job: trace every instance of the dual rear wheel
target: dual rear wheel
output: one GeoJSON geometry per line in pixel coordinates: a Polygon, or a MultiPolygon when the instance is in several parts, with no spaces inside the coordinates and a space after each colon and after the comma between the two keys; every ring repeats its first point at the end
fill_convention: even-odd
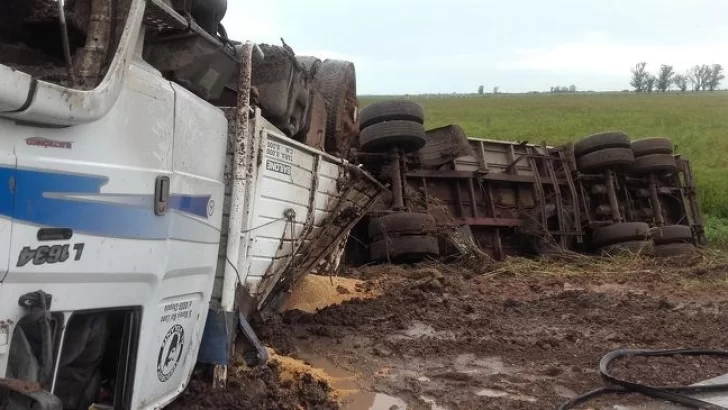
{"type": "MultiPolygon", "coordinates": [[[[375,153],[387,153],[396,150],[401,154],[412,153],[425,146],[426,140],[424,125],[424,111],[421,105],[408,100],[391,100],[370,105],[364,108],[359,115],[360,133],[359,145],[364,152],[375,153]]],[[[439,255],[439,247],[436,235],[436,221],[431,215],[423,213],[393,212],[388,214],[371,219],[368,228],[368,234],[370,241],[370,259],[379,262],[417,262],[429,256],[439,255]]]]}
{"type": "Polygon", "coordinates": [[[360,146],[363,151],[372,153],[387,152],[395,148],[399,149],[405,153],[410,153],[418,150],[426,144],[426,139],[424,125],[424,109],[418,104],[408,100],[391,100],[370,105],[364,108],[359,115],[360,131],[360,146]]]}
{"type": "Polygon", "coordinates": [[[676,161],[673,155],[673,144],[669,139],[660,137],[639,139],[631,142],[627,135],[621,132],[605,132],[586,137],[574,145],[574,153],[579,171],[587,172],[595,171],[607,168],[615,168],[626,171],[632,174],[665,173],[671,173],[676,171],[676,161]]]}
{"type": "Polygon", "coordinates": [[[417,262],[428,256],[435,256],[439,254],[438,239],[434,236],[436,232],[436,221],[431,215],[422,213],[395,212],[383,216],[371,219],[369,223],[368,230],[370,241],[370,258],[375,261],[384,262],[392,261],[401,262],[417,262]]]}
{"type": "Polygon", "coordinates": [[[689,253],[695,250],[692,231],[689,226],[679,225],[670,225],[651,229],[647,223],[639,222],[627,222],[614,224],[594,230],[592,234],[592,243],[597,250],[597,254],[607,256],[626,255],[624,254],[665,257],[689,253]]]}

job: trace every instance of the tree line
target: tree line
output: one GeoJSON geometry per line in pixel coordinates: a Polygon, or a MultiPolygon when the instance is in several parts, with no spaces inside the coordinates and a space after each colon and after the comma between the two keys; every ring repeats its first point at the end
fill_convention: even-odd
{"type": "Polygon", "coordinates": [[[646,70],[647,62],[639,62],[631,69],[632,77],[630,84],[636,92],[646,92],[650,93],[654,90],[664,92],[670,90],[672,86],[683,92],[687,91],[688,87],[693,91],[713,91],[717,89],[725,78],[723,66],[719,64],[707,65],[696,65],[686,71],[684,74],[676,73],[672,65],[664,64],[660,66],[657,75],[653,75],[646,70]]]}
{"type": "Polygon", "coordinates": [[[550,92],[553,93],[576,93],[577,89],[576,85],[571,84],[573,85],[567,86],[551,86],[550,88],[550,92]]]}

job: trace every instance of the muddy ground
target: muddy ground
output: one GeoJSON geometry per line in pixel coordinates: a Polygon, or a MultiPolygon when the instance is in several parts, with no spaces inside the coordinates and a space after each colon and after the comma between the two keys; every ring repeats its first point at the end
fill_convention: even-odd
{"type": "MultiPolygon", "coordinates": [[[[712,253],[664,260],[623,259],[614,261],[576,256],[561,260],[536,261],[516,260],[473,269],[435,264],[412,267],[382,266],[349,270],[347,274],[367,282],[382,295],[372,299],[356,299],[311,313],[292,310],[260,327],[259,332],[267,344],[279,353],[296,357],[328,373],[326,380],[313,380],[304,372],[298,382],[276,385],[277,364],[244,374],[228,395],[196,394],[194,384],[176,408],[257,408],[432,409],[549,409],[579,393],[602,385],[596,367],[601,355],[618,348],[728,348],[728,304],[727,257],[712,253]],[[267,399],[248,406],[245,398],[256,392],[267,399]],[[227,395],[242,398],[232,403],[227,395]]],[[[728,361],[702,358],[667,358],[616,363],[614,373],[632,380],[658,384],[687,384],[728,372],[728,361]]],[[[616,403],[639,405],[647,401],[635,396],[606,397],[579,408],[615,408],[616,403]]]]}

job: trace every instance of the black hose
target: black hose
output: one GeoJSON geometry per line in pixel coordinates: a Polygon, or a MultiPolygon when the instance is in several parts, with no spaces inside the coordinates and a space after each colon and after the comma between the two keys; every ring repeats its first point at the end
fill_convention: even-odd
{"type": "Polygon", "coordinates": [[[626,381],[609,374],[609,368],[612,362],[623,357],[663,357],[680,355],[685,356],[718,356],[728,358],[728,351],[703,349],[651,350],[629,349],[621,349],[609,353],[602,357],[599,364],[599,370],[602,377],[609,385],[583,394],[569,401],[558,406],[556,410],[567,410],[605,394],[630,394],[635,393],[644,395],[652,398],[664,400],[685,406],[689,408],[712,410],[728,410],[728,408],[690,397],[688,394],[722,391],[728,392],[728,383],[684,386],[650,386],[638,383],[626,381]]]}

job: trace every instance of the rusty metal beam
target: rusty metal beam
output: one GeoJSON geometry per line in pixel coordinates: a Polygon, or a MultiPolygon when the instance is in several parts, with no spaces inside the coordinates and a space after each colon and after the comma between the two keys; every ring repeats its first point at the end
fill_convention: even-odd
{"type": "Polygon", "coordinates": [[[540,219],[541,225],[544,230],[548,230],[547,229],[546,199],[539,168],[536,159],[532,154],[534,147],[528,146],[527,145],[526,150],[528,154],[528,159],[534,178],[535,182],[533,185],[533,189],[540,205],[540,219]]]}
{"type": "Polygon", "coordinates": [[[613,174],[611,169],[609,169],[604,171],[605,181],[606,181],[607,193],[611,209],[611,215],[613,222],[617,223],[622,222],[618,201],[616,189],[616,182],[613,174]]]}
{"type": "Polygon", "coordinates": [[[484,217],[480,218],[460,218],[456,221],[465,225],[480,226],[505,227],[513,227],[520,226],[522,222],[518,219],[498,218],[489,218],[484,217]]]}
{"type": "MultiPolygon", "coordinates": [[[[455,179],[459,178],[464,179],[471,178],[475,175],[482,180],[486,181],[505,182],[530,183],[536,183],[536,178],[530,175],[516,175],[504,173],[489,173],[477,175],[479,173],[468,171],[438,170],[423,170],[411,170],[406,175],[407,178],[424,178],[455,179]]],[[[554,182],[552,178],[541,178],[541,184],[553,184],[554,182]]],[[[567,181],[556,181],[560,184],[567,184],[567,181]]]]}
{"type": "Polygon", "coordinates": [[[423,177],[421,178],[422,190],[424,196],[425,208],[427,210],[429,210],[429,195],[427,185],[427,179],[423,177]]]}
{"type": "Polygon", "coordinates": [[[405,176],[409,178],[413,177],[424,178],[451,178],[472,178],[475,172],[469,171],[440,170],[427,170],[419,169],[409,171],[405,176]]]}
{"type": "Polygon", "coordinates": [[[452,186],[455,191],[455,197],[458,208],[458,213],[459,213],[458,217],[465,217],[464,207],[461,189],[461,185],[460,180],[456,180],[454,185],[452,186]]]}
{"type": "MultiPolygon", "coordinates": [[[[553,187],[555,195],[556,207],[557,208],[556,215],[559,227],[559,231],[566,231],[566,222],[564,221],[565,209],[561,190],[558,184],[554,184],[553,187]]],[[[552,180],[556,180],[557,178],[555,169],[554,169],[552,161],[558,159],[548,155],[544,155],[544,166],[548,174],[552,180]]],[[[566,238],[562,235],[559,239],[560,244],[565,250],[567,247],[566,238]]],[[[545,152],[549,152],[545,142],[542,144],[545,152]]]]}
{"type": "Polygon", "coordinates": [[[567,186],[569,190],[571,198],[571,203],[574,217],[573,218],[574,225],[577,235],[577,241],[581,243],[582,226],[581,213],[580,211],[582,204],[579,200],[575,185],[573,180],[568,158],[563,149],[559,149],[558,155],[562,162],[563,172],[564,177],[567,182],[567,186]]]}
{"type": "Polygon", "coordinates": [[[650,194],[650,200],[654,213],[656,225],[659,227],[664,226],[665,224],[662,208],[657,190],[656,180],[654,173],[650,173],[648,177],[648,187],[650,194]]]}
{"type": "Polygon", "coordinates": [[[392,156],[393,160],[391,168],[392,196],[392,209],[396,211],[400,211],[404,209],[403,188],[401,168],[400,155],[398,150],[394,149],[392,152],[392,156]]]}
{"type": "Polygon", "coordinates": [[[473,179],[468,179],[468,188],[470,197],[470,201],[472,206],[472,211],[473,217],[478,218],[479,216],[477,203],[477,199],[475,194],[474,185],[473,179]]]}

